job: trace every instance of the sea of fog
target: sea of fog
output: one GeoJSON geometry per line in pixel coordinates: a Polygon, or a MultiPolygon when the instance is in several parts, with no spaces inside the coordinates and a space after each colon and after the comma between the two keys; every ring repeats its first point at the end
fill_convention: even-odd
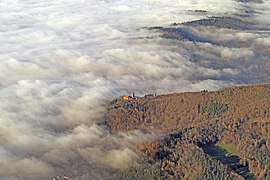
{"type": "Polygon", "coordinates": [[[269,27],[270,29],[270,1],[266,0],[262,3],[239,2],[235,0],[139,0],[133,1],[125,0],[0,0],[0,165],[0,179],[48,179],[53,177],[66,175],[80,179],[95,179],[107,177],[118,168],[123,168],[136,163],[140,156],[132,148],[132,144],[142,142],[155,137],[154,134],[137,131],[130,133],[110,134],[106,128],[96,125],[103,119],[106,101],[134,91],[138,95],[153,93],[160,94],[174,92],[209,90],[243,84],[266,83],[270,80],[270,62],[269,58],[270,42],[269,27]],[[256,24],[261,30],[239,30],[219,28],[191,28],[193,33],[216,42],[212,43],[196,42],[163,37],[161,31],[148,29],[152,27],[169,27],[173,23],[178,23],[205,18],[212,16],[225,16],[236,17],[256,24]]]}

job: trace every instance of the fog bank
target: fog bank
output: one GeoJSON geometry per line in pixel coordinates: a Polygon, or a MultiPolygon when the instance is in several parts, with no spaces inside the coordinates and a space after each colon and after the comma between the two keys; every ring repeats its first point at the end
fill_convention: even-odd
{"type": "Polygon", "coordinates": [[[269,82],[270,57],[269,15],[270,2],[256,3],[244,3],[233,0],[218,1],[212,0],[139,0],[132,2],[125,0],[80,0],[74,1],[70,0],[38,1],[7,0],[0,2],[0,113],[0,179],[46,179],[59,175],[69,175],[75,178],[103,178],[110,175],[117,168],[124,168],[139,161],[140,155],[135,152],[132,145],[157,137],[151,133],[134,132],[111,135],[105,127],[98,126],[96,122],[103,121],[107,101],[133,91],[138,95],[149,93],[164,93],[190,91],[212,90],[235,85],[269,82]],[[149,27],[172,27],[171,24],[201,19],[213,16],[230,16],[254,23],[258,30],[240,30],[205,26],[195,27],[180,26],[188,32],[209,42],[197,42],[189,39],[165,38],[163,31],[153,29],[149,27]]]}

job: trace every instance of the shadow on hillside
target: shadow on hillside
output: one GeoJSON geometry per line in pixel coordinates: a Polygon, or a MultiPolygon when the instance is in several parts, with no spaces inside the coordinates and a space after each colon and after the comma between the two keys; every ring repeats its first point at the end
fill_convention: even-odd
{"type": "Polygon", "coordinates": [[[203,151],[210,156],[226,165],[236,173],[246,179],[252,180],[255,179],[254,175],[250,172],[247,165],[240,164],[240,159],[238,156],[229,154],[228,151],[218,146],[215,146],[215,144],[209,144],[202,146],[203,151]]]}

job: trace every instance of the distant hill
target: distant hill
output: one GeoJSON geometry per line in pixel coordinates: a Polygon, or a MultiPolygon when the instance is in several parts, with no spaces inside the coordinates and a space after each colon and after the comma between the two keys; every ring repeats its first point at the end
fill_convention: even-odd
{"type": "Polygon", "coordinates": [[[205,90],[198,92],[176,93],[165,95],[139,97],[131,100],[116,99],[108,105],[107,123],[112,133],[122,131],[129,131],[137,129],[152,131],[158,133],[164,134],[164,139],[143,145],[139,145],[139,149],[144,153],[145,163],[160,170],[160,176],[166,179],[168,178],[195,179],[200,177],[204,179],[216,179],[220,178],[233,179],[253,179],[257,177],[264,179],[270,178],[270,85],[256,85],[252,86],[243,86],[223,89],[213,92],[209,92],[205,90]],[[228,155],[226,147],[233,149],[234,155],[228,155]],[[218,151],[218,155],[214,154],[218,151]]]}

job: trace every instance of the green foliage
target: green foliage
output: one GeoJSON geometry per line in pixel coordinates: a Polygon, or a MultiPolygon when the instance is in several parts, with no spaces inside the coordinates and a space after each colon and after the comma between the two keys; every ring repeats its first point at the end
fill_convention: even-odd
{"type": "Polygon", "coordinates": [[[229,108],[227,104],[221,104],[216,102],[214,103],[213,103],[206,107],[204,107],[203,111],[208,113],[212,115],[219,115],[223,113],[228,111],[229,108]]]}
{"type": "Polygon", "coordinates": [[[254,153],[254,155],[255,159],[256,159],[261,163],[265,165],[269,165],[270,167],[270,152],[267,150],[256,149],[254,153]]]}
{"type": "Polygon", "coordinates": [[[221,148],[226,150],[227,152],[228,150],[228,154],[232,155],[236,155],[236,153],[237,145],[233,144],[225,144],[221,142],[220,142],[215,145],[221,148]]]}
{"type": "Polygon", "coordinates": [[[115,180],[136,180],[140,179],[151,180],[161,180],[160,172],[158,168],[141,165],[143,166],[137,166],[131,167],[127,169],[121,170],[114,175],[112,179],[115,180]]]}
{"type": "Polygon", "coordinates": [[[198,175],[197,180],[212,179],[225,179],[230,180],[228,179],[233,179],[228,168],[219,161],[212,158],[210,156],[199,151],[197,151],[194,156],[197,161],[203,166],[203,170],[199,176],[198,175]]]}

